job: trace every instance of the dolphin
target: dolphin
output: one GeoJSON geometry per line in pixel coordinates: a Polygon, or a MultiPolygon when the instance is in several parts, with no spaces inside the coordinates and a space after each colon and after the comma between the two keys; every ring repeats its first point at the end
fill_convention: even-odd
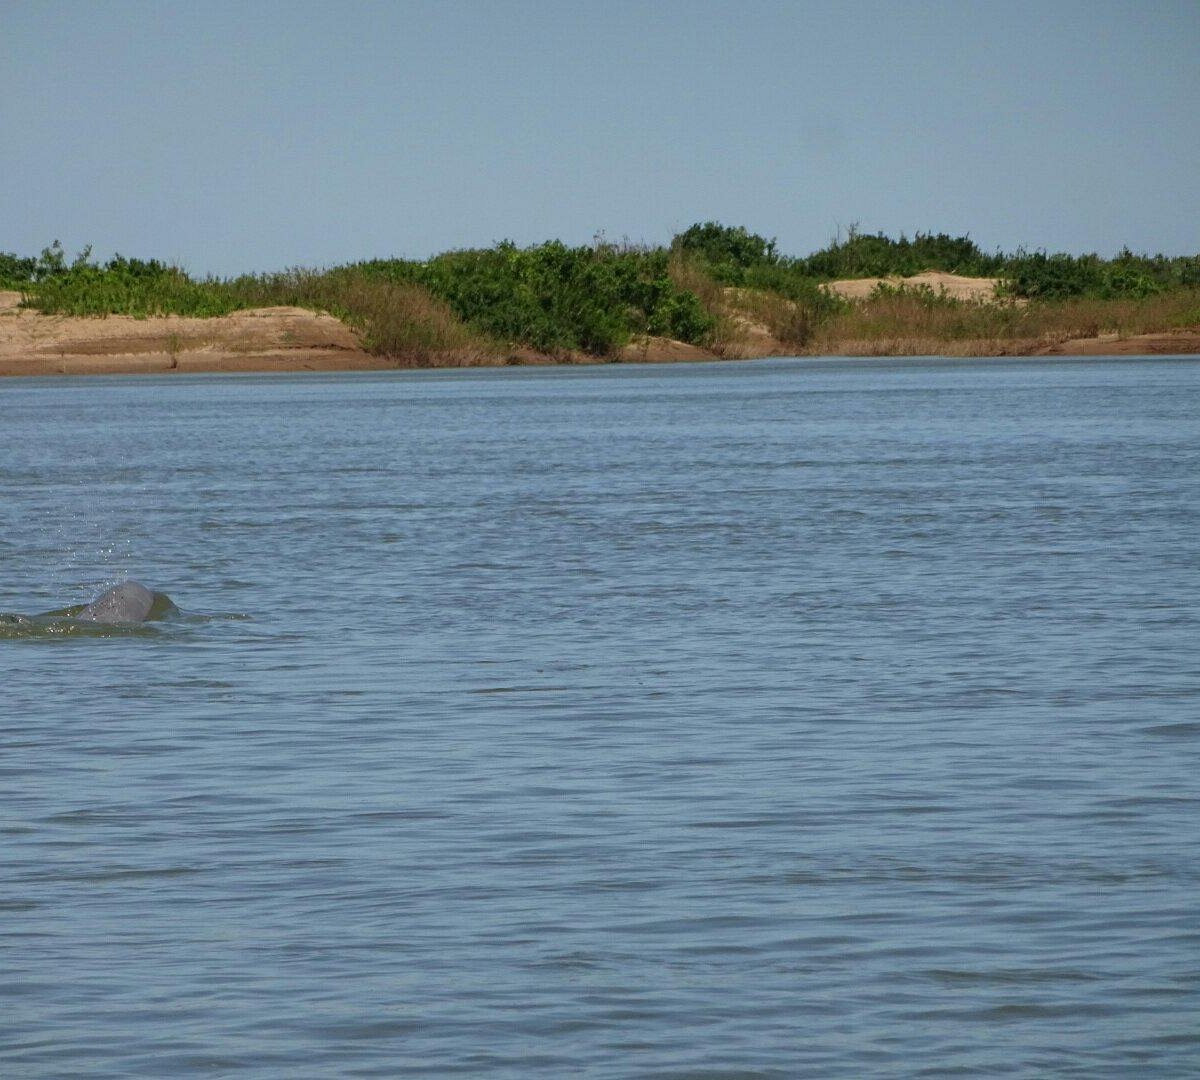
{"type": "Polygon", "coordinates": [[[74,617],[80,620],[111,624],[138,623],[166,614],[174,609],[173,603],[163,594],[154,592],[138,582],[130,580],[117,585],[104,592],[94,601],[77,612],[74,617]]]}
{"type": "Polygon", "coordinates": [[[91,632],[84,628],[93,625],[103,634],[105,626],[136,626],[145,622],[166,619],[178,615],[179,611],[168,595],[152,591],[137,581],[126,581],[105,591],[90,604],[70,606],[32,616],[0,612],[0,639],[54,633],[91,632]]]}

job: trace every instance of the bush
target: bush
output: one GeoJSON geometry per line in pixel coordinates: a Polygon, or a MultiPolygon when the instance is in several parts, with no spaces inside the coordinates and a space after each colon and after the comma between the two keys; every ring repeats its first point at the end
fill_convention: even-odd
{"type": "Polygon", "coordinates": [[[35,281],[28,289],[29,305],[47,313],[87,316],[118,314],[142,317],[172,314],[205,317],[226,314],[241,306],[225,284],[214,280],[194,281],[181,270],[153,260],[127,259],[118,255],[102,266],[89,262],[86,250],[68,267],[62,259],[46,258],[47,252],[55,253],[47,248],[34,274],[35,281]]]}
{"type": "Polygon", "coordinates": [[[454,349],[498,348],[497,341],[550,352],[581,351],[596,355],[614,355],[635,333],[665,336],[701,343],[713,332],[715,321],[698,298],[671,281],[667,252],[600,245],[573,249],[557,241],[521,250],[509,242],[487,250],[451,252],[424,263],[390,260],[320,272],[299,270],[229,280],[192,280],[183,270],[160,262],[117,256],[100,266],[86,249],[70,265],[57,241],[36,260],[7,257],[0,268],[28,292],[30,305],[45,312],[80,316],[118,314],[142,317],[160,315],[217,316],[242,308],[275,304],[291,304],[331,311],[360,330],[369,349],[391,355],[432,354],[454,349]]]}
{"type": "Polygon", "coordinates": [[[744,227],[727,227],[711,221],[692,225],[684,232],[675,236],[671,243],[671,252],[697,256],[713,267],[732,267],[744,269],[750,267],[776,264],[779,260],[774,239],[769,241],[759,235],[748,232],[744,227]]]}
{"type": "Polygon", "coordinates": [[[22,257],[12,253],[0,252],[0,288],[9,289],[21,289],[32,282],[37,260],[30,257],[22,257]]]}
{"type": "Polygon", "coordinates": [[[852,226],[845,241],[837,239],[827,247],[797,262],[808,275],[824,281],[868,277],[909,276],[930,270],[974,276],[993,276],[1003,264],[1003,257],[985,255],[968,236],[954,237],[944,233],[930,234],[917,233],[913,241],[902,235],[896,241],[881,233],[873,235],[861,234],[852,226]]]}
{"type": "Polygon", "coordinates": [[[1126,249],[1115,260],[1107,261],[1094,254],[1077,257],[1061,253],[1048,256],[1045,252],[1019,253],[1010,259],[1003,273],[1005,290],[1012,296],[1040,300],[1060,300],[1085,297],[1100,299],[1145,298],[1171,286],[1189,284],[1185,276],[1191,268],[1184,259],[1178,268],[1172,264],[1176,261],[1135,256],[1126,249]]]}
{"type": "Polygon", "coordinates": [[[545,352],[581,351],[596,355],[612,355],[637,334],[655,334],[700,343],[715,325],[696,296],[678,288],[669,277],[667,252],[660,250],[618,249],[609,245],[572,248],[555,241],[523,249],[507,241],[491,249],[451,252],[423,263],[389,260],[359,264],[362,271],[391,281],[421,284],[446,302],[465,323],[503,341],[526,344],[545,352]]]}
{"type": "Polygon", "coordinates": [[[780,341],[801,349],[839,338],[899,342],[1010,340],[1114,328],[1123,333],[1195,323],[1200,285],[1200,255],[1176,257],[1137,255],[1126,249],[1113,259],[1019,250],[1013,255],[985,255],[968,236],[917,233],[913,239],[850,233],[805,259],[780,256],[774,240],[711,221],[692,226],[674,238],[669,249],[598,243],[573,248],[556,241],[524,248],[505,242],[492,248],[450,252],[423,262],[389,259],[324,270],[297,270],[225,280],[194,280],[177,266],[118,255],[100,265],[86,248],[70,260],[57,239],[35,258],[0,252],[0,288],[20,289],[28,305],[49,313],[214,316],[245,308],[283,304],[328,311],[358,329],[368,350],[418,363],[469,362],[519,344],[548,353],[580,352],[611,357],[635,335],[666,336],[736,356],[761,323],[780,341]],[[973,305],[950,300],[931,291],[881,288],[866,302],[848,302],[828,292],[823,283],[838,278],[908,276],[929,269],[1002,279],[1004,293],[1037,303],[973,305]]]}

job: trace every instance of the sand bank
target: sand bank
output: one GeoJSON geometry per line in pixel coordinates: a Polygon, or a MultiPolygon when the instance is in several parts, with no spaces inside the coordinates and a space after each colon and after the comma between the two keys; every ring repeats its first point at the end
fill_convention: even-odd
{"type": "Polygon", "coordinates": [[[167,371],[333,370],[390,366],[365,352],[353,331],[334,317],[292,307],[274,307],[239,312],[219,318],[190,318],[175,316],[142,319],[125,316],[83,318],[43,314],[16,308],[21,294],[0,292],[0,375],[37,375],[107,373],[149,373],[167,371]]]}
{"type": "MultiPolygon", "coordinates": [[[[401,358],[375,356],[366,351],[354,331],[334,317],[294,307],[260,308],[215,318],[158,317],[141,319],[125,316],[89,318],[49,315],[19,309],[20,293],[0,291],[0,375],[29,376],[182,372],[327,371],[375,370],[422,366],[401,358]]],[[[969,351],[968,355],[1136,355],[1200,354],[1200,326],[1185,330],[1120,338],[1110,335],[1054,343],[1034,341],[987,343],[988,352],[969,351]]],[[[619,359],[628,362],[661,362],[720,359],[717,353],[668,338],[642,338],[623,349],[619,359]]],[[[523,348],[490,357],[442,357],[444,366],[532,364],[595,362],[595,358],[578,354],[550,355],[523,348]]],[[[737,359],[792,354],[760,326],[748,325],[737,359]]],[[[887,342],[843,342],[834,351],[842,355],[879,355],[890,350],[887,342]]],[[[921,343],[921,352],[941,353],[954,343],[921,343]]],[[[981,294],[991,279],[961,279],[981,294]]],[[[954,275],[936,275],[939,287],[950,287],[946,280],[954,275]]],[[[866,288],[862,282],[840,282],[834,285],[866,288]]],[[[920,275],[916,279],[929,284],[933,275],[920,275]]],[[[894,352],[911,353],[913,348],[895,348],[894,352]]]]}
{"type": "Polygon", "coordinates": [[[1000,279],[967,277],[938,271],[928,271],[908,277],[865,278],[836,281],[825,286],[832,292],[847,299],[859,300],[868,298],[878,286],[912,289],[927,288],[936,294],[943,294],[951,298],[960,300],[985,301],[994,299],[1000,279]]]}

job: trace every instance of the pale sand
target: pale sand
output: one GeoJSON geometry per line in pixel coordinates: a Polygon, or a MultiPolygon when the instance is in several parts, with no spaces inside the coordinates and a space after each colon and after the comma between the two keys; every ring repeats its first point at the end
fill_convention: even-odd
{"type": "Polygon", "coordinates": [[[926,271],[909,277],[870,278],[835,281],[826,286],[831,291],[848,299],[866,299],[881,284],[894,288],[904,287],[909,289],[927,287],[937,294],[943,294],[954,299],[984,301],[995,299],[995,291],[1000,279],[967,277],[938,271],[926,271]]]}
{"type": "Polygon", "coordinates": [[[0,375],[223,370],[330,370],[395,366],[384,359],[366,354],[354,332],[333,316],[290,307],[272,307],[243,311],[217,318],[161,317],[140,319],[128,316],[85,318],[41,314],[17,308],[21,294],[0,291],[0,375]]]}

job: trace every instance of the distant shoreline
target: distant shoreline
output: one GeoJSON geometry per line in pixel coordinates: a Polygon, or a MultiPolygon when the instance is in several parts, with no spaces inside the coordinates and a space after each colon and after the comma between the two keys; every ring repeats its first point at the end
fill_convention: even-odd
{"type": "Polygon", "coordinates": [[[198,279],[170,263],[116,256],[101,264],[86,247],[72,261],[57,240],[36,257],[0,253],[0,375],[53,375],[221,371],[338,371],[526,365],[733,360],[783,356],[943,356],[947,357],[1200,354],[1200,256],[1136,255],[1126,249],[1114,258],[1026,252],[985,254],[969,237],[919,233],[911,240],[856,232],[803,259],[780,255],[774,242],[740,227],[695,223],[662,248],[602,241],[576,248],[555,240],[523,248],[504,240],[490,248],[448,251],[423,261],[387,257],[328,268],[198,279]]]}
{"type": "Polygon", "coordinates": [[[617,362],[587,356],[577,357],[529,356],[519,360],[499,357],[489,363],[470,358],[462,363],[407,363],[401,358],[383,358],[363,352],[336,353],[320,350],[250,353],[201,352],[178,354],[151,352],[138,354],[90,355],[67,354],[51,357],[7,358],[0,360],[0,378],[213,373],[277,373],[382,371],[387,370],[445,370],[515,366],[547,366],[562,365],[599,366],[642,363],[661,364],[708,362],[733,363],[743,360],[789,357],[860,359],[913,356],[931,356],[966,359],[1011,358],[1037,359],[1058,356],[1113,356],[1140,357],[1200,355],[1200,331],[1189,335],[1147,335],[1119,340],[1097,339],[1071,341],[1035,351],[1008,350],[992,352],[952,353],[934,347],[897,352],[863,350],[813,353],[774,353],[730,359],[703,352],[683,358],[667,351],[650,350],[617,362]]]}
{"type": "MultiPolygon", "coordinates": [[[[505,354],[445,356],[440,363],[374,355],[361,348],[352,330],[332,317],[296,308],[264,308],[211,319],[167,317],[136,319],[130,317],[86,318],[51,316],[25,311],[0,314],[0,376],[85,376],[89,374],[166,374],[174,372],[281,372],[387,371],[399,368],[491,367],[563,364],[610,364],[615,361],[582,354],[549,354],[521,348],[505,354]]],[[[731,356],[664,338],[648,338],[625,347],[616,362],[643,364],[712,360],[760,359],[774,356],[1138,356],[1200,354],[1200,326],[1161,334],[1103,335],[1056,341],[989,341],[883,340],[828,342],[819,350],[795,350],[766,339],[731,356]]]]}
{"type": "Polygon", "coordinates": [[[431,364],[427,358],[383,357],[363,350],[354,331],[331,316],[296,308],[264,308],[211,318],[46,315],[10,308],[0,313],[0,376],[80,376],[100,374],[151,374],[217,372],[322,372],[628,362],[651,363],[752,359],[779,356],[902,356],[906,355],[1024,357],[1064,355],[1200,355],[1200,326],[1169,332],[1121,336],[1111,334],[1055,340],[945,340],[914,338],[824,342],[819,350],[795,350],[764,335],[745,344],[734,356],[668,339],[648,338],[633,342],[614,360],[577,353],[542,353],[523,347],[505,353],[448,355],[431,364]]]}

